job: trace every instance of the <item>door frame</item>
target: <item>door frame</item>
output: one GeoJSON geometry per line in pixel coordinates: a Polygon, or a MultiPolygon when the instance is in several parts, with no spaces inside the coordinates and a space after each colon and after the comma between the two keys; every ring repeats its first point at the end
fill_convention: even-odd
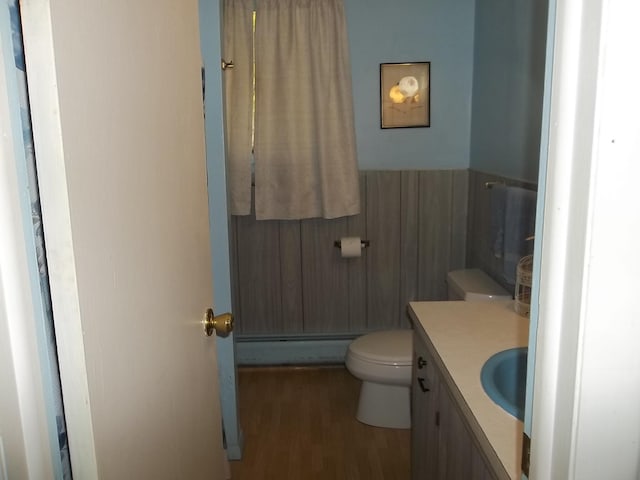
{"type": "MultiPolygon", "coordinates": [[[[222,3],[218,0],[199,0],[201,48],[204,72],[205,110],[205,129],[210,225],[216,226],[210,229],[213,279],[216,303],[215,308],[216,312],[232,312],[232,302],[229,234],[230,219],[228,212],[224,132],[223,83],[221,66],[222,3]]],[[[239,421],[238,404],[235,336],[233,332],[226,337],[217,337],[216,342],[220,383],[221,410],[224,429],[228,460],[238,460],[242,458],[243,446],[243,436],[239,421]]]]}
{"type": "Polygon", "coordinates": [[[70,439],[75,438],[77,442],[70,444],[70,455],[74,478],[99,479],[95,447],[83,333],[71,224],[58,98],[57,80],[53,44],[52,19],[49,0],[39,0],[31,2],[23,2],[21,6],[24,46],[28,71],[30,64],[40,64],[39,74],[29,77],[30,99],[39,98],[31,104],[32,122],[39,127],[34,130],[34,143],[48,146],[38,152],[38,174],[49,179],[50,189],[42,200],[42,207],[48,214],[48,234],[56,237],[64,247],[55,253],[60,265],[64,265],[64,271],[59,272],[65,283],[59,294],[56,315],[65,319],[64,328],[55,328],[59,362],[66,370],[66,378],[62,378],[62,385],[67,427],[70,439]]]}
{"type": "Polygon", "coordinates": [[[7,4],[0,8],[0,33],[2,37],[0,55],[0,118],[1,131],[0,158],[0,249],[0,353],[0,377],[3,389],[0,401],[0,478],[53,478],[60,475],[59,453],[55,428],[50,427],[55,420],[53,401],[44,388],[46,365],[41,359],[40,340],[43,334],[38,327],[35,307],[40,290],[32,284],[34,262],[25,237],[25,216],[31,221],[30,210],[25,211],[26,181],[20,170],[16,151],[23,145],[21,124],[17,105],[16,90],[11,84],[16,72],[8,68],[13,59],[11,47],[7,4]]]}
{"type": "Polygon", "coordinates": [[[547,145],[548,155],[545,176],[543,235],[540,241],[538,328],[534,338],[536,350],[531,433],[531,479],[560,478],[587,480],[603,478],[630,478],[636,475],[640,457],[637,447],[640,436],[640,364],[637,360],[637,342],[640,332],[637,316],[637,271],[640,267],[636,245],[640,230],[640,217],[637,212],[637,182],[640,177],[640,144],[637,140],[640,94],[634,82],[640,75],[640,66],[631,60],[640,41],[640,34],[634,22],[640,15],[640,3],[601,0],[551,0],[555,14],[555,35],[553,47],[553,79],[548,93],[550,126],[547,145]]]}

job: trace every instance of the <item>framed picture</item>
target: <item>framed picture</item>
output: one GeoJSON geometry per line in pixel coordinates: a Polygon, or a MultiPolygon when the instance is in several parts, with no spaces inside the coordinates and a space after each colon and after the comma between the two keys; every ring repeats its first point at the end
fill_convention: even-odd
{"type": "Polygon", "coordinates": [[[386,63],[380,64],[380,84],[381,128],[430,127],[430,62],[418,62],[416,63],[386,63]]]}

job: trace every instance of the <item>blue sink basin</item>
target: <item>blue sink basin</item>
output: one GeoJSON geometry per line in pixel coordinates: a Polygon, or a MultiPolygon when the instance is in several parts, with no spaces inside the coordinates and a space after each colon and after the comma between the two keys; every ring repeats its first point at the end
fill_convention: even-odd
{"type": "Polygon", "coordinates": [[[493,401],[510,414],[521,420],[524,420],[524,408],[526,389],[527,347],[522,347],[505,350],[497,353],[488,359],[481,369],[481,380],[484,390],[493,401]]]}

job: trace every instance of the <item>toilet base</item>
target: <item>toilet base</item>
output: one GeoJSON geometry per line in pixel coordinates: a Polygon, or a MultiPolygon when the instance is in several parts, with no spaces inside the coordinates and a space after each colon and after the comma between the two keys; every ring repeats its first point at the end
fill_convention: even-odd
{"type": "Polygon", "coordinates": [[[408,386],[388,385],[365,381],[363,380],[360,391],[359,403],[356,417],[360,422],[377,427],[407,429],[411,427],[410,403],[410,390],[408,386]]]}

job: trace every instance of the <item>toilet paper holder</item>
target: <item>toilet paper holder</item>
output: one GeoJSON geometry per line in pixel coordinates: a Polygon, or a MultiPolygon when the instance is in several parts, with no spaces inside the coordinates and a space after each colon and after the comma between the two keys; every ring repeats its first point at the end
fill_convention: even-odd
{"type": "MultiPolygon", "coordinates": [[[[361,240],[361,248],[365,248],[369,247],[370,243],[370,241],[368,240],[361,240]]],[[[335,242],[334,240],[334,247],[339,248],[343,247],[340,240],[336,240],[335,242]]]]}

